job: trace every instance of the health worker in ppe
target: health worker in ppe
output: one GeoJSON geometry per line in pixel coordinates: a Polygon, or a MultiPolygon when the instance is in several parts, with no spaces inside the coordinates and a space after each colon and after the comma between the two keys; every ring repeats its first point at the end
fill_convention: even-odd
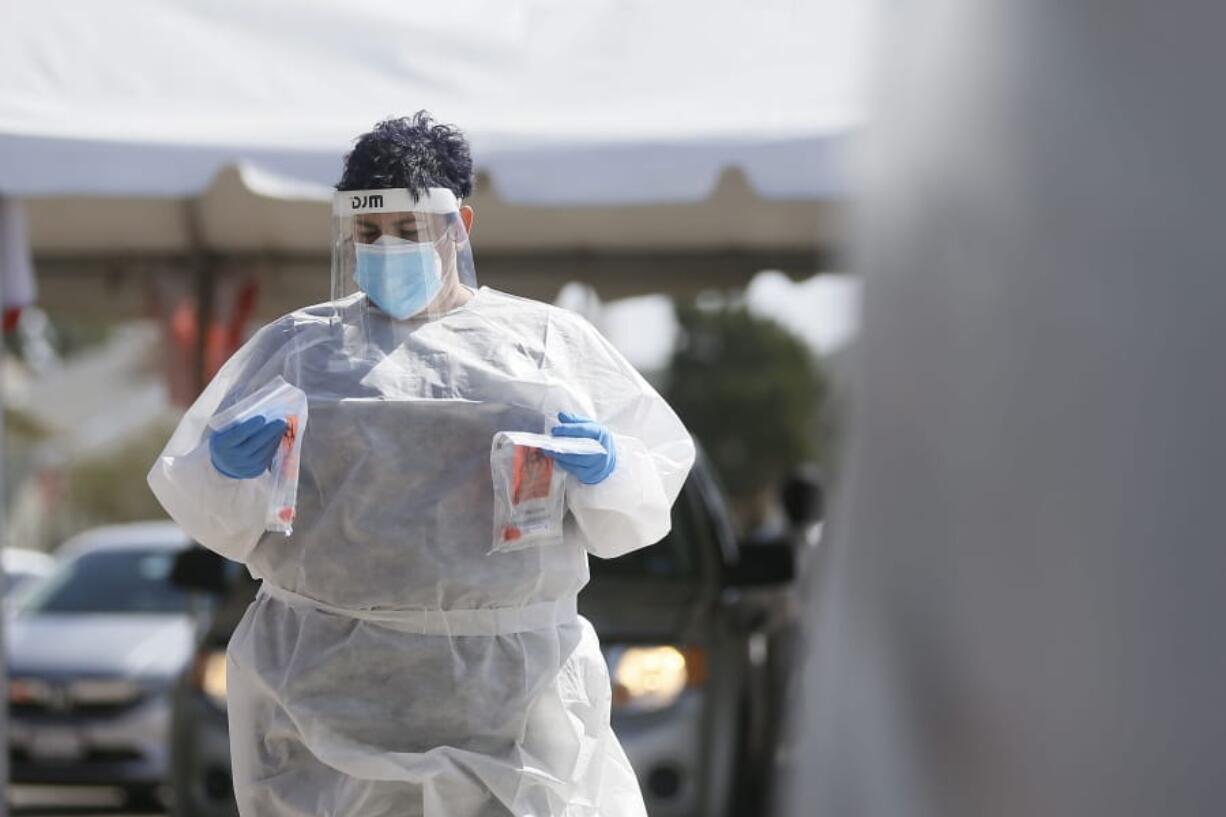
{"type": "Polygon", "coordinates": [[[670,511],[695,457],[692,439],[669,406],[601,335],[575,313],[478,286],[470,248],[472,165],[464,135],[421,114],[387,121],[358,139],[346,162],[333,207],[332,299],[266,324],[231,358],[187,413],[149,474],[149,484],[168,512],[199,543],[246,565],[262,586],[229,644],[227,670],[234,785],[243,817],[483,817],[497,815],[640,817],[646,813],[636,778],[609,724],[611,687],[596,635],[576,611],[576,595],[588,580],[588,554],[609,558],[655,543],[670,530],[670,511]],[[497,432],[529,432],[584,442],[586,449],[548,455],[566,480],[555,533],[506,547],[494,536],[491,444],[497,432]],[[291,533],[266,530],[274,453],[290,433],[301,434],[296,509],[291,533]],[[283,418],[254,416],[216,426],[219,415],[279,379],[306,393],[306,423],[288,431],[283,418]]]}

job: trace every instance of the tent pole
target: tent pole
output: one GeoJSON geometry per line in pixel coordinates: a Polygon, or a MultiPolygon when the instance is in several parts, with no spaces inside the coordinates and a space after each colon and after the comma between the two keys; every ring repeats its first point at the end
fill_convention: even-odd
{"type": "Polygon", "coordinates": [[[202,392],[207,385],[209,375],[208,370],[208,335],[213,316],[215,305],[216,281],[217,277],[214,262],[204,253],[199,253],[195,264],[197,312],[196,319],[196,351],[194,363],[193,381],[197,395],[202,392]]]}
{"type": "Polygon", "coordinates": [[[192,248],[192,267],[195,278],[196,312],[196,347],[192,382],[196,391],[193,398],[203,392],[208,380],[208,335],[215,309],[217,275],[215,260],[207,250],[204,240],[200,200],[192,200],[187,203],[188,233],[192,248]]]}

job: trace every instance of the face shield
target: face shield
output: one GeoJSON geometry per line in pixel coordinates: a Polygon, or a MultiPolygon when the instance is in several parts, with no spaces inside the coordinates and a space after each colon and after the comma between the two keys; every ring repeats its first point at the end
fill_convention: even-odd
{"type": "Polygon", "coordinates": [[[333,203],[332,302],[349,314],[354,310],[383,314],[397,321],[433,319],[461,305],[477,283],[468,235],[459,211],[459,201],[449,189],[431,187],[418,199],[406,188],[336,192],[333,203]]]}

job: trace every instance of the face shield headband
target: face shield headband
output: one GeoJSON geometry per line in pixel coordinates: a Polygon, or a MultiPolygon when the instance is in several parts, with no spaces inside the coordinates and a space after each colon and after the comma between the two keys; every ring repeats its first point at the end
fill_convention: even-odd
{"type": "Polygon", "coordinates": [[[332,292],[334,301],[347,302],[360,292],[377,309],[398,321],[417,316],[432,317],[446,310],[455,300],[459,285],[475,290],[476,280],[467,233],[459,213],[460,201],[446,188],[430,188],[417,198],[408,189],[387,189],[336,192],[333,202],[333,223],[334,227],[332,292]]]}

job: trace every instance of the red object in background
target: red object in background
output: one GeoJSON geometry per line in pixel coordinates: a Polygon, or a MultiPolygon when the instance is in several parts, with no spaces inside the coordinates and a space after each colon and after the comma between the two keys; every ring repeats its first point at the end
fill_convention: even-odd
{"type": "Polygon", "coordinates": [[[168,341],[166,357],[167,375],[172,400],[181,405],[189,405],[198,396],[201,383],[207,383],[244,341],[246,328],[254,311],[258,296],[258,285],[253,281],[219,277],[214,295],[215,307],[212,318],[204,332],[204,360],[201,368],[198,323],[198,304],[189,279],[182,280],[177,287],[165,280],[157,296],[157,310],[163,317],[168,341]]]}
{"type": "Polygon", "coordinates": [[[3,310],[3,332],[6,334],[13,332],[17,327],[22,311],[22,307],[11,307],[3,310]]]}
{"type": "Polygon", "coordinates": [[[241,284],[231,300],[228,320],[218,311],[206,334],[204,370],[204,380],[209,382],[234,352],[242,345],[246,327],[254,311],[258,293],[258,285],[249,279],[241,284]]]}

